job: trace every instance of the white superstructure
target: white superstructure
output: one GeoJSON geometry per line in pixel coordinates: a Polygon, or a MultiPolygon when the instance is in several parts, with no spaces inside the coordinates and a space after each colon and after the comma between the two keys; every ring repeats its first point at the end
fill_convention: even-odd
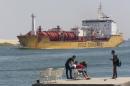
{"type": "Polygon", "coordinates": [[[116,22],[112,21],[114,20],[109,19],[109,17],[104,14],[102,10],[102,8],[101,1],[98,9],[98,14],[97,19],[89,20],[83,20],[82,23],[83,28],[82,26],[81,30],[79,30],[79,36],[85,36],[89,37],[90,36],[94,36],[98,38],[98,37],[101,38],[101,37],[106,38],[110,37],[112,35],[117,35],[117,30],[118,32],[116,22]]]}
{"type": "Polygon", "coordinates": [[[84,36],[91,36],[89,35],[104,37],[108,37],[112,35],[116,35],[117,33],[117,27],[116,23],[112,20],[83,20],[82,22],[83,28],[82,28],[85,34],[84,36]]]}

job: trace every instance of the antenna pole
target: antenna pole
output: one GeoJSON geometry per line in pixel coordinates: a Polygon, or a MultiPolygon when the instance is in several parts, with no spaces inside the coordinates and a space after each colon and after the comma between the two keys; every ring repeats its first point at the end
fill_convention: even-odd
{"type": "Polygon", "coordinates": [[[102,9],[102,5],[101,0],[100,1],[100,3],[98,9],[98,16],[97,16],[99,20],[106,19],[110,18],[106,15],[104,13],[102,9]]]}
{"type": "Polygon", "coordinates": [[[98,14],[98,19],[101,19],[102,15],[102,7],[101,0],[99,1],[98,14]]]}

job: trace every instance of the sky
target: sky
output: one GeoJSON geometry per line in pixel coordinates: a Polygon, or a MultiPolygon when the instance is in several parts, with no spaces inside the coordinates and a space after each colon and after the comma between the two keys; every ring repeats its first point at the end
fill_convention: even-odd
{"type": "MultiPolygon", "coordinates": [[[[60,25],[62,29],[67,30],[68,30],[73,27],[81,27],[81,21],[87,19],[96,19],[97,17],[97,9],[99,4],[99,0],[0,0],[0,39],[17,39],[17,37],[16,36],[20,34],[25,34],[29,31],[31,30],[31,16],[32,12],[36,17],[35,19],[36,21],[36,26],[37,28],[40,24],[43,28],[43,30],[45,30],[49,29],[58,25],[60,25]]],[[[104,13],[116,22],[117,22],[117,25],[120,32],[123,33],[124,39],[126,39],[130,38],[130,0],[101,0],[103,8],[104,13]]]]}

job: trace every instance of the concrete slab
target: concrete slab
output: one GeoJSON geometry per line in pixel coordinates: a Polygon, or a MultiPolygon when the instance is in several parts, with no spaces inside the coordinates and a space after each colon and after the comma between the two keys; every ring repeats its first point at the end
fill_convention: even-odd
{"type": "Polygon", "coordinates": [[[53,82],[46,84],[44,85],[46,86],[130,86],[130,77],[120,77],[116,79],[112,79],[108,77],[106,78],[102,77],[104,78],[92,78],[89,80],[56,80],[56,82],[51,81],[53,82]]]}

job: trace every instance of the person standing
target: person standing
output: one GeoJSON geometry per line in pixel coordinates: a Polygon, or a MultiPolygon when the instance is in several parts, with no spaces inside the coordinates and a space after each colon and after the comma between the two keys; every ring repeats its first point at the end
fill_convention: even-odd
{"type": "Polygon", "coordinates": [[[40,83],[40,80],[36,80],[36,83],[34,84],[31,85],[33,86],[44,86],[44,84],[40,83]]]}
{"type": "Polygon", "coordinates": [[[74,61],[76,57],[74,54],[71,58],[68,58],[65,64],[66,71],[66,75],[67,79],[72,79],[72,67],[71,69],[73,62],[74,64],[74,61]]]}
{"type": "Polygon", "coordinates": [[[113,74],[112,79],[116,79],[117,77],[117,63],[118,59],[116,53],[115,55],[115,50],[112,50],[111,53],[113,58],[110,60],[112,60],[113,68],[113,74]]]}

